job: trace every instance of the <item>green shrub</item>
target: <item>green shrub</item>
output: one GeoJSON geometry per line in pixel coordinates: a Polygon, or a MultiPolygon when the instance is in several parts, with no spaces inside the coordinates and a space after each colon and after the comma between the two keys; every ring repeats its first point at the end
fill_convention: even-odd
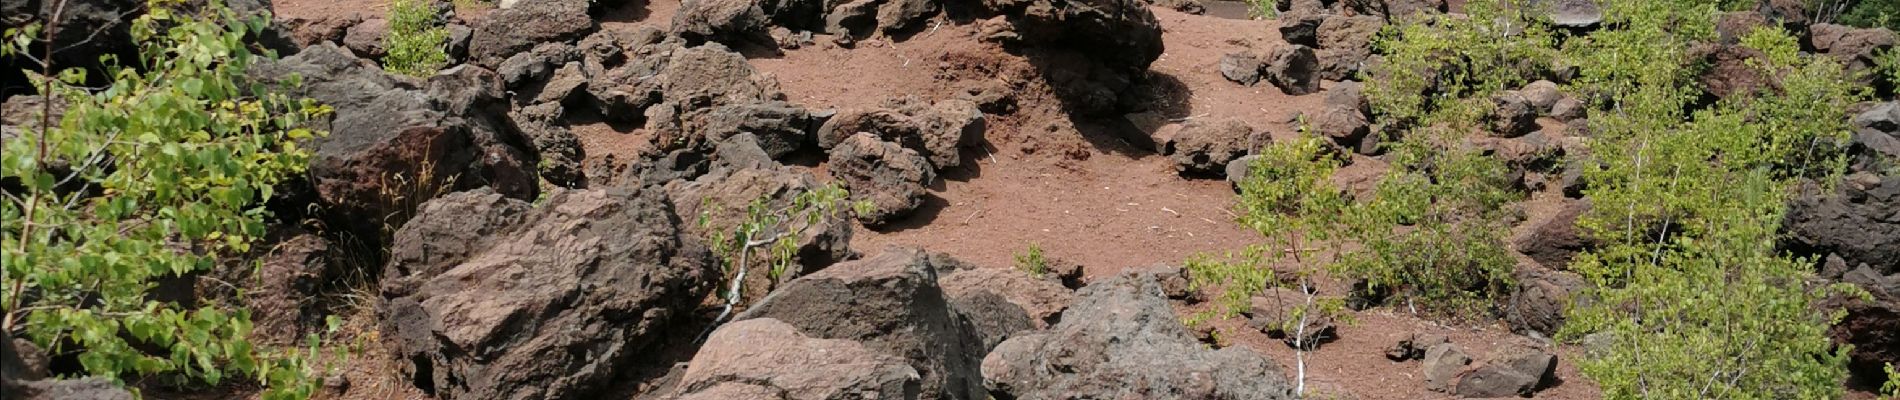
{"type": "Polygon", "coordinates": [[[435,10],[420,0],[392,0],[387,17],[389,28],[385,45],[387,53],[383,61],[385,69],[398,73],[415,76],[426,76],[434,73],[447,64],[448,58],[445,48],[448,34],[435,10]]]}
{"type": "Polygon", "coordinates": [[[1324,139],[1304,134],[1300,139],[1268,145],[1250,166],[1248,174],[1239,184],[1241,192],[1236,208],[1241,212],[1238,222],[1262,234],[1268,241],[1251,245],[1219,261],[1207,254],[1198,254],[1186,261],[1192,290],[1220,287],[1213,308],[1189,317],[1191,325],[1215,317],[1228,318],[1251,309],[1252,298],[1269,288],[1278,287],[1296,290],[1304,296],[1303,302],[1292,307],[1277,324],[1292,337],[1296,352],[1296,395],[1304,394],[1306,353],[1317,344],[1302,343],[1309,318],[1346,317],[1343,298],[1318,296],[1314,278],[1321,272],[1333,267],[1341,249],[1339,245],[1351,204],[1330,179],[1341,163],[1328,148],[1324,139]],[[1272,267],[1283,262],[1292,263],[1294,272],[1284,280],[1272,267]]]}
{"type": "MultiPolygon", "coordinates": [[[[302,173],[310,156],[293,141],[321,134],[301,128],[303,122],[329,111],[309,101],[293,101],[245,80],[245,69],[261,58],[242,39],[267,27],[268,16],[239,16],[217,2],[187,14],[168,2],[155,2],[129,28],[141,51],[138,68],[112,67],[108,87],[82,88],[84,70],[59,71],[58,82],[36,77],[40,92],[67,103],[65,112],[46,127],[26,126],[0,150],[0,172],[19,189],[8,188],[0,207],[0,244],[5,273],[0,299],[5,308],[4,329],[19,332],[55,354],[75,353],[86,374],[116,380],[142,376],[178,384],[217,384],[229,377],[257,378],[271,389],[264,398],[307,398],[315,385],[308,359],[257,349],[247,338],[251,329],[250,311],[223,304],[186,305],[155,299],[152,292],[159,281],[206,272],[227,257],[243,256],[264,233],[268,212],[261,207],[277,182],[302,173]]],[[[40,30],[31,28],[9,30],[1,53],[23,52],[40,30]]]]}
{"type": "Polygon", "coordinates": [[[1262,234],[1269,240],[1226,255],[1223,260],[1206,254],[1198,254],[1185,262],[1194,289],[1220,287],[1209,316],[1230,317],[1248,309],[1252,297],[1268,288],[1290,284],[1279,279],[1271,266],[1282,261],[1293,262],[1296,268],[1316,271],[1330,266],[1331,262],[1320,258],[1330,257],[1336,252],[1321,252],[1311,247],[1339,232],[1348,202],[1329,180],[1340,163],[1328,154],[1323,139],[1307,136],[1294,141],[1272,144],[1264,149],[1239,185],[1241,191],[1236,208],[1240,212],[1239,223],[1262,234]]]}
{"type": "Polygon", "coordinates": [[[1860,27],[1883,27],[1900,33],[1900,0],[1859,0],[1854,6],[1841,14],[1838,20],[1841,24],[1860,27]]]}
{"type": "Polygon", "coordinates": [[[1800,57],[1794,39],[1776,27],[1748,33],[1741,42],[1766,54],[1750,64],[1777,77],[1778,89],[1738,95],[1712,104],[1700,104],[1701,88],[1694,78],[1704,68],[1682,50],[1712,35],[1713,9],[1692,1],[1616,0],[1606,4],[1606,29],[1566,44],[1564,55],[1581,70],[1576,84],[1601,96],[1603,110],[1591,114],[1592,156],[1583,163],[1593,208],[1578,224],[1604,245],[1582,254],[1569,266],[1593,283],[1592,300],[1572,309],[1560,337],[1572,339],[1594,334],[1607,340],[1606,350],[1578,364],[1603,390],[1606,398],[1839,398],[1845,376],[1845,349],[1833,348],[1824,331],[1842,315],[1820,311],[1817,302],[1837,289],[1808,285],[1812,261],[1788,256],[1775,246],[1791,183],[1802,178],[1826,179],[1840,173],[1847,128],[1840,110],[1863,97],[1866,89],[1849,87],[1842,67],[1827,57],[1800,57]]]}
{"type": "Polygon", "coordinates": [[[1038,244],[1030,243],[1025,252],[1015,256],[1016,268],[1034,277],[1040,278],[1045,276],[1048,271],[1048,265],[1042,250],[1038,244]]]}
{"type": "Polygon", "coordinates": [[[1881,391],[1888,399],[1900,399],[1900,369],[1898,369],[1892,364],[1887,364],[1884,369],[1888,379],[1882,386],[1881,391]]]}
{"type": "MultiPolygon", "coordinates": [[[[1377,119],[1392,126],[1429,126],[1447,119],[1468,119],[1476,117],[1467,113],[1450,113],[1440,109],[1468,99],[1486,100],[1478,94],[1516,88],[1537,78],[1540,72],[1549,70],[1554,59],[1554,38],[1548,27],[1533,20],[1521,12],[1523,5],[1507,6],[1498,0],[1473,0],[1466,4],[1467,17],[1436,16],[1427,21],[1388,26],[1374,41],[1374,48],[1385,56],[1383,64],[1368,72],[1366,93],[1377,119]]],[[[1469,108],[1457,108],[1462,111],[1482,111],[1469,108]]]]}

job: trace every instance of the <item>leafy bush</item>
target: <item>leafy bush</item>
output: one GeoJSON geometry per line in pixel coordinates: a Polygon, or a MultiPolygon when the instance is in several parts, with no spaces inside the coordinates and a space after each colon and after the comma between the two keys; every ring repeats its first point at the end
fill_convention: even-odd
{"type": "Polygon", "coordinates": [[[1377,37],[1373,45],[1386,59],[1367,79],[1366,94],[1378,119],[1393,126],[1429,126],[1447,119],[1471,119],[1479,108],[1457,107],[1455,103],[1487,99],[1477,94],[1519,87],[1535,79],[1541,71],[1548,71],[1554,58],[1554,38],[1549,28],[1522,13],[1523,7],[1506,7],[1501,0],[1473,0],[1466,4],[1467,17],[1438,16],[1428,21],[1390,26],[1377,37]]]}
{"type": "Polygon", "coordinates": [[[1324,140],[1310,135],[1304,135],[1297,140],[1269,145],[1251,165],[1247,177],[1239,183],[1241,193],[1237,207],[1242,212],[1238,222],[1266,236],[1268,242],[1252,244],[1238,253],[1229,253],[1224,262],[1199,253],[1185,263],[1194,290],[1220,286],[1221,290],[1211,309],[1190,317],[1190,323],[1216,317],[1230,317],[1250,309],[1253,297],[1272,287],[1296,289],[1305,298],[1277,322],[1282,330],[1289,333],[1296,350],[1296,394],[1304,394],[1306,352],[1318,344],[1304,342],[1309,319],[1344,316],[1344,301],[1336,297],[1319,297],[1314,279],[1322,271],[1334,266],[1340,250],[1338,235],[1346,229],[1344,216],[1350,212],[1351,203],[1330,180],[1341,163],[1329,150],[1324,140]],[[1282,262],[1291,262],[1295,270],[1290,279],[1282,280],[1272,266],[1282,262]]]}
{"type": "Polygon", "coordinates": [[[1890,399],[1895,399],[1900,398],[1900,369],[1898,369],[1892,364],[1887,364],[1883,370],[1889,378],[1882,386],[1881,391],[1890,399]]]}
{"type": "Polygon", "coordinates": [[[1900,33],[1900,0],[1859,0],[1857,4],[1840,15],[1838,20],[1841,24],[1860,27],[1883,27],[1900,33]]]}
{"type": "Polygon", "coordinates": [[[434,73],[447,64],[448,60],[445,47],[448,39],[448,32],[433,8],[419,0],[393,0],[388,11],[389,31],[386,38],[387,54],[383,60],[385,70],[415,76],[425,76],[434,73]]]}
{"type": "Polygon", "coordinates": [[[1599,94],[1604,111],[1592,113],[1592,157],[1583,163],[1593,209],[1578,223],[1604,245],[1580,255],[1570,267],[1594,283],[1593,300],[1572,309],[1561,338],[1595,335],[1608,341],[1607,351],[1579,363],[1583,372],[1597,381],[1608,398],[1839,398],[1846,371],[1844,349],[1833,348],[1824,331],[1842,315],[1818,312],[1817,302],[1834,290],[1807,285],[1812,261],[1788,256],[1775,247],[1786,198],[1795,179],[1832,177],[1840,171],[1847,128],[1840,111],[1863,96],[1865,89],[1848,87],[1842,67],[1827,57],[1800,57],[1794,39],[1776,27],[1749,33],[1741,42],[1764,53],[1751,64],[1777,79],[1778,87],[1704,105],[1695,78],[1702,67],[1681,50],[1712,35],[1714,10],[1692,1],[1619,0],[1606,2],[1606,29],[1566,44],[1563,54],[1580,69],[1576,85],[1599,94]]]}
{"type": "Polygon", "coordinates": [[[1040,278],[1046,275],[1048,271],[1047,261],[1044,256],[1043,251],[1038,244],[1030,243],[1025,252],[1015,255],[1016,267],[1034,277],[1040,278]]]}
{"type": "MultiPolygon", "coordinates": [[[[4,326],[59,354],[75,353],[86,374],[118,380],[133,376],[156,377],[172,382],[217,384],[232,375],[259,379],[272,388],[265,398],[306,398],[314,386],[306,359],[274,356],[252,345],[250,311],[221,304],[185,305],[156,298],[154,289],[160,281],[203,273],[226,257],[242,255],[264,234],[267,212],[261,206],[277,182],[303,172],[310,155],[293,141],[321,134],[302,128],[302,122],[329,111],[309,101],[293,101],[244,80],[244,70],[262,57],[242,41],[267,26],[268,16],[239,16],[216,1],[189,14],[167,2],[153,2],[148,12],[131,23],[130,30],[140,49],[139,68],[111,68],[111,85],[98,89],[79,87],[86,73],[78,69],[58,72],[58,80],[35,78],[40,92],[67,104],[61,117],[42,112],[47,124],[27,126],[0,151],[0,169],[6,183],[0,209],[0,246],[6,276],[0,299],[5,308],[4,326]]],[[[40,31],[35,27],[6,31],[5,53],[24,52],[40,31]]]]}
{"type": "Polygon", "coordinates": [[[1207,316],[1230,317],[1248,309],[1252,297],[1268,288],[1291,284],[1280,279],[1271,266],[1282,261],[1292,261],[1296,267],[1314,271],[1330,266],[1331,261],[1315,258],[1332,256],[1336,252],[1321,252],[1309,247],[1331,238],[1339,231],[1348,203],[1339,190],[1331,185],[1330,178],[1340,163],[1327,153],[1323,139],[1307,136],[1291,142],[1272,144],[1263,150],[1240,185],[1241,194],[1236,208],[1241,212],[1238,222],[1266,236],[1269,240],[1226,255],[1223,261],[1207,254],[1199,254],[1185,261],[1191,284],[1197,290],[1219,286],[1221,290],[1207,316]]]}

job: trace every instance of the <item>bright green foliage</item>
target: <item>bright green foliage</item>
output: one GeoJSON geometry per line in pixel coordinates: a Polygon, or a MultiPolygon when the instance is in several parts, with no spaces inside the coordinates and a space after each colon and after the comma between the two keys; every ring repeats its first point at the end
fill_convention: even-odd
{"type": "Polygon", "coordinates": [[[1875,60],[1876,66],[1874,73],[1885,75],[1887,81],[1895,85],[1900,86],[1900,48],[1892,48],[1877,56],[1875,60]]]}
{"type": "Polygon", "coordinates": [[[448,34],[435,10],[420,0],[393,0],[388,11],[389,28],[385,45],[387,53],[383,61],[385,69],[393,72],[415,76],[426,76],[434,73],[448,63],[446,48],[448,34]]]}
{"type": "Polygon", "coordinates": [[[1382,34],[1377,45],[1387,58],[1367,83],[1366,92],[1377,119],[1404,136],[1389,146],[1391,167],[1370,198],[1362,200],[1352,216],[1352,233],[1364,250],[1344,256],[1340,268],[1345,275],[1365,279],[1374,290],[1392,290],[1413,305],[1464,316],[1479,315],[1512,285],[1513,261],[1501,236],[1507,231],[1505,205],[1522,197],[1511,185],[1508,166],[1468,144],[1472,137],[1486,130],[1485,117],[1492,109],[1491,95],[1533,81],[1556,64],[1555,38],[1549,27],[1524,12],[1525,5],[1495,0],[1476,0],[1465,5],[1470,17],[1439,16],[1430,21],[1394,26],[1382,34]]]}
{"type": "Polygon", "coordinates": [[[1018,269],[1027,273],[1034,277],[1040,278],[1046,275],[1048,271],[1048,265],[1042,250],[1038,244],[1032,243],[1027,248],[1025,252],[1015,256],[1016,265],[1018,269]]]}
{"type": "Polygon", "coordinates": [[[1564,55],[1581,69],[1576,87],[1595,92],[1603,109],[1592,113],[1592,155],[1585,174],[1594,208],[1578,222],[1604,245],[1579,256],[1570,267],[1594,283],[1593,301],[1573,309],[1561,337],[1575,338],[1594,333],[1609,339],[1608,351],[1579,364],[1603,389],[1606,398],[1839,398],[1844,377],[1844,349],[1835,349],[1823,333],[1841,315],[1816,312],[1816,303],[1833,290],[1806,285],[1811,262],[1786,256],[1774,247],[1791,181],[1802,177],[1827,178],[1842,169],[1841,146],[1848,132],[1841,111],[1864,95],[1864,88],[1848,87],[1842,67],[1827,57],[1800,57],[1793,39],[1777,28],[1752,31],[1741,42],[1766,54],[1751,65],[1773,73],[1781,87],[1771,92],[1737,95],[1711,105],[1694,107],[1702,91],[1693,79],[1701,67],[1685,54],[1690,43],[1712,37],[1714,8],[1692,1],[1621,0],[1606,2],[1606,29],[1565,44],[1564,55]]]}
{"type": "MultiPolygon", "coordinates": [[[[741,283],[748,270],[758,261],[769,265],[768,276],[772,282],[778,282],[791,267],[797,254],[797,241],[807,230],[820,226],[820,222],[840,223],[849,219],[852,212],[861,213],[869,212],[869,202],[848,202],[849,192],[837,184],[832,184],[798,193],[788,205],[774,206],[768,197],[758,198],[746,205],[744,218],[732,227],[713,231],[708,241],[714,254],[721,262],[722,271],[733,279],[725,298],[730,302],[737,302],[742,293],[741,283]]],[[[698,221],[702,228],[712,228],[712,210],[719,205],[707,204],[698,221]]]]}
{"type": "Polygon", "coordinates": [[[1505,204],[1520,198],[1507,179],[1508,170],[1500,161],[1464,146],[1427,144],[1428,131],[1415,131],[1393,151],[1394,166],[1374,190],[1373,198],[1354,209],[1354,233],[1364,249],[1345,255],[1338,269],[1346,275],[1365,279],[1371,290],[1389,290],[1411,304],[1458,316],[1481,316],[1511,287],[1515,261],[1510,256],[1502,237],[1510,228],[1505,222],[1505,204]],[[1426,164],[1428,154],[1433,164],[1428,168],[1415,168],[1426,164]]]}
{"type": "Polygon", "coordinates": [[[1900,0],[1859,0],[1857,4],[1840,15],[1838,20],[1841,24],[1860,27],[1883,27],[1900,33],[1900,0]]]}
{"type": "Polygon", "coordinates": [[[1266,236],[1268,242],[1255,244],[1219,260],[1207,255],[1197,255],[1186,262],[1193,286],[1198,289],[1219,285],[1222,289],[1210,311],[1221,316],[1231,316],[1248,309],[1253,296],[1270,287],[1289,284],[1277,278],[1272,266],[1280,262],[1293,262],[1297,268],[1307,270],[1297,277],[1304,279],[1312,272],[1330,266],[1330,261],[1321,262],[1320,258],[1331,257],[1333,252],[1323,253],[1308,247],[1333,238],[1341,229],[1342,217],[1350,203],[1329,180],[1341,163],[1327,153],[1323,139],[1307,136],[1297,140],[1268,146],[1253,163],[1247,178],[1240,183],[1241,194],[1236,208],[1241,212],[1238,222],[1266,236]]]}
{"type": "Polygon", "coordinates": [[[1462,108],[1466,113],[1450,113],[1439,110],[1466,99],[1487,99],[1477,94],[1518,87],[1535,79],[1538,71],[1549,70],[1553,54],[1553,35],[1545,25],[1536,23],[1520,11],[1523,7],[1503,7],[1500,0],[1473,0],[1466,4],[1467,17],[1436,16],[1432,21],[1389,26],[1375,41],[1374,47],[1385,56],[1384,64],[1367,79],[1366,94],[1379,121],[1397,126],[1429,126],[1446,119],[1472,119],[1474,109],[1462,108]]]}
{"type": "Polygon", "coordinates": [[[1197,255],[1186,262],[1192,288],[1197,290],[1219,285],[1221,290],[1212,308],[1189,318],[1190,324],[1217,317],[1231,317],[1250,308],[1253,296],[1271,287],[1284,287],[1299,290],[1302,302],[1291,307],[1278,323],[1296,342],[1296,396],[1305,394],[1305,353],[1313,344],[1298,342],[1308,336],[1304,331],[1310,319],[1330,316],[1347,320],[1343,298],[1318,296],[1314,280],[1320,272],[1333,267],[1340,251],[1340,234],[1347,229],[1344,216],[1350,213],[1351,204],[1330,179],[1342,163],[1321,138],[1303,134],[1300,139],[1269,145],[1252,164],[1246,177],[1239,184],[1241,194],[1236,208],[1241,212],[1238,222],[1262,234],[1268,241],[1251,245],[1219,262],[1208,255],[1197,255]],[[1272,266],[1283,262],[1292,263],[1294,270],[1290,280],[1280,280],[1272,266]]]}
{"type": "MultiPolygon", "coordinates": [[[[222,257],[244,254],[265,231],[266,212],[261,206],[277,182],[303,172],[310,155],[293,141],[321,134],[298,127],[302,122],[326,113],[328,108],[270,93],[243,78],[245,69],[262,58],[242,41],[266,27],[269,16],[239,16],[216,2],[192,15],[179,11],[168,2],[155,2],[129,28],[141,51],[140,68],[112,68],[110,85],[97,90],[71,86],[85,80],[81,70],[59,72],[60,83],[37,79],[41,92],[68,102],[63,117],[52,118],[49,130],[27,125],[0,150],[0,171],[9,180],[17,179],[24,191],[9,191],[0,205],[0,253],[5,257],[0,302],[5,308],[5,325],[56,353],[75,352],[87,374],[107,378],[156,377],[179,383],[218,383],[229,377],[257,377],[273,389],[265,398],[304,398],[312,387],[309,367],[298,357],[279,358],[254,347],[247,337],[252,327],[248,311],[211,303],[193,307],[152,299],[149,293],[161,279],[206,272],[222,257]]],[[[24,51],[36,29],[7,31],[6,52],[24,51]]]]}
{"type": "Polygon", "coordinates": [[[1898,369],[1892,364],[1887,364],[1884,369],[1888,379],[1882,386],[1881,391],[1888,399],[1900,399],[1900,369],[1898,369]]]}

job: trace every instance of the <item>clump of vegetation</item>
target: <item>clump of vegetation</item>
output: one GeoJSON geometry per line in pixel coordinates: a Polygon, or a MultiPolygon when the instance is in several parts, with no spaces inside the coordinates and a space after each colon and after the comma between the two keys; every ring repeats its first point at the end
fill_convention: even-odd
{"type": "Polygon", "coordinates": [[[1892,364],[1887,364],[1884,369],[1888,379],[1882,386],[1881,390],[1888,399],[1895,399],[1900,398],[1900,369],[1898,369],[1892,364]]]}
{"type": "Polygon", "coordinates": [[[1366,87],[1376,115],[1405,136],[1393,150],[1394,171],[1380,184],[1366,216],[1426,232],[1426,238],[1381,241],[1356,234],[1366,250],[1345,257],[1369,281],[1447,290],[1400,289],[1421,298],[1481,306],[1493,300],[1458,293],[1481,287],[1494,294],[1507,287],[1511,263],[1498,239],[1497,210],[1517,196],[1495,179],[1501,171],[1495,161],[1460,146],[1486,111],[1488,94],[1546,76],[1559,65],[1578,68],[1568,89],[1592,106],[1590,154],[1580,161],[1594,208],[1579,223],[1602,245],[1579,256],[1570,267],[1592,282],[1591,300],[1571,310],[1562,338],[1572,339],[1595,333],[1612,343],[1608,351],[1581,362],[1582,370],[1603,387],[1606,398],[1838,398],[1845,372],[1843,351],[1832,347],[1823,332],[1841,315],[1817,312],[1817,301],[1836,290],[1806,284],[1812,261],[1787,255],[1776,247],[1786,197],[1799,179],[1829,180],[1843,169],[1847,127],[1839,111],[1865,96],[1865,89],[1849,87],[1842,67],[1829,58],[1801,56],[1794,37],[1774,27],[1745,34],[1741,43],[1764,54],[1750,64],[1777,81],[1769,88],[1708,104],[1696,79],[1706,66],[1689,57],[1691,45],[1713,41],[1715,5],[1698,1],[1606,0],[1603,27],[1584,36],[1556,38],[1540,19],[1519,14],[1523,1],[1476,0],[1466,3],[1470,18],[1444,18],[1387,29],[1378,46],[1386,58],[1366,87]],[[1405,268],[1434,248],[1458,251],[1432,269],[1405,268]],[[1446,265],[1466,271],[1440,275],[1446,265]],[[1379,270],[1415,274],[1394,278],[1379,270]],[[1373,255],[1361,265],[1354,255],[1373,255]]]}
{"type": "Polygon", "coordinates": [[[1321,271],[1334,266],[1339,249],[1335,240],[1346,229],[1344,215],[1349,214],[1350,202],[1329,180],[1341,163],[1328,149],[1323,139],[1306,134],[1300,139],[1268,146],[1253,163],[1246,178],[1240,183],[1239,222],[1267,237],[1267,242],[1254,244],[1221,260],[1202,254],[1187,261],[1191,285],[1196,290],[1217,286],[1221,289],[1211,309],[1190,318],[1191,323],[1217,317],[1230,317],[1250,309],[1253,297],[1270,288],[1283,287],[1298,290],[1303,298],[1279,323],[1290,336],[1296,349],[1296,392],[1304,393],[1305,354],[1317,344],[1303,342],[1309,335],[1304,331],[1314,319],[1344,315],[1343,298],[1319,296],[1314,280],[1321,271]],[[1290,279],[1282,280],[1272,266],[1289,261],[1296,271],[1290,279]]]}
{"type": "Polygon", "coordinates": [[[1829,342],[1824,331],[1841,317],[1840,312],[1818,313],[1816,303],[1836,290],[1806,284],[1813,263],[1775,248],[1786,199],[1795,180],[1836,176],[1844,165],[1841,148],[1849,132],[1839,111],[1862,97],[1865,90],[1849,87],[1842,66],[1827,57],[1800,57],[1795,39],[1778,28],[1759,29],[1745,36],[1743,44],[1766,54],[1751,64],[1779,80],[1777,88],[1737,96],[1704,106],[1696,104],[1701,90],[1693,79],[1700,71],[1681,49],[1712,36],[1712,11],[1691,1],[1627,1],[1606,1],[1606,29],[1565,45],[1564,54],[1581,69],[1576,85],[1598,92],[1604,112],[1592,112],[1593,156],[1585,173],[1594,207],[1579,223],[1605,245],[1580,255],[1570,267],[1594,283],[1593,302],[1572,310],[1562,338],[1598,334],[1609,339],[1611,350],[1579,364],[1604,390],[1606,398],[1835,398],[1840,396],[1846,353],[1829,342]]]}
{"type": "Polygon", "coordinates": [[[723,321],[744,296],[743,284],[749,271],[756,265],[768,266],[768,279],[776,284],[790,271],[798,252],[797,241],[810,230],[826,223],[847,223],[855,214],[870,213],[872,205],[866,201],[851,202],[849,191],[835,183],[797,193],[788,204],[775,205],[769,195],[755,199],[746,205],[744,218],[729,228],[711,226],[714,205],[708,203],[697,222],[703,228],[713,229],[708,242],[729,282],[723,295],[726,305],[715,321],[723,321]]]}
{"type": "Polygon", "coordinates": [[[448,63],[446,48],[448,33],[436,11],[420,0],[392,0],[387,17],[389,28],[385,45],[388,51],[382,63],[387,71],[414,76],[426,76],[434,73],[448,63]]]}
{"type": "Polygon", "coordinates": [[[1838,20],[1841,24],[1860,27],[1882,27],[1893,31],[1900,32],[1900,0],[1859,0],[1854,6],[1841,13],[1838,20]]]}
{"type": "MultiPolygon", "coordinates": [[[[137,376],[177,384],[217,384],[233,377],[254,378],[269,388],[265,399],[307,398],[315,388],[314,340],[308,354],[292,349],[280,354],[254,346],[248,339],[252,325],[248,309],[222,303],[187,305],[157,299],[152,292],[159,281],[207,272],[223,258],[244,255],[264,233],[268,212],[261,206],[276,183],[303,172],[310,155],[295,142],[322,134],[302,127],[304,121],[327,114],[327,107],[270,93],[243,78],[247,67],[264,58],[242,40],[266,28],[269,16],[240,16],[214,1],[209,7],[176,8],[177,2],[156,2],[129,27],[140,49],[139,67],[110,67],[110,84],[102,88],[81,87],[87,72],[75,69],[34,77],[39,92],[66,105],[62,116],[42,108],[39,123],[27,126],[0,151],[0,170],[8,186],[0,206],[0,244],[5,273],[0,299],[6,314],[0,328],[20,333],[55,354],[75,354],[85,374],[120,381],[137,376]]],[[[0,54],[25,54],[41,32],[37,26],[8,30],[0,54]]]]}
{"type": "Polygon", "coordinates": [[[1033,277],[1040,278],[1044,277],[1048,271],[1048,265],[1041,247],[1035,243],[1030,243],[1025,252],[1015,255],[1016,267],[1033,277]]]}

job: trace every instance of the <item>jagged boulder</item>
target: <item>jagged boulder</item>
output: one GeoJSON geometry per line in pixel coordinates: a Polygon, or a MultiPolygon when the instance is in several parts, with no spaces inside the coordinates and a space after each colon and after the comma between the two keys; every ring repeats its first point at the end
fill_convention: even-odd
{"type": "Polygon", "coordinates": [[[1316,31],[1318,48],[1315,54],[1320,68],[1319,75],[1320,79],[1338,81],[1347,79],[1363,68],[1372,55],[1371,42],[1383,26],[1385,21],[1373,16],[1359,15],[1357,16],[1334,16],[1323,19],[1316,31]]]}
{"type": "Polygon", "coordinates": [[[1558,211],[1548,218],[1533,221],[1512,241],[1517,250],[1548,269],[1565,269],[1577,253],[1589,249],[1592,244],[1581,227],[1577,225],[1579,219],[1591,209],[1589,200],[1566,200],[1558,211]]]}
{"type": "Polygon", "coordinates": [[[386,19],[378,18],[370,18],[348,28],[342,42],[346,47],[360,57],[371,59],[380,59],[386,55],[387,49],[383,46],[389,33],[389,24],[386,19]]]}
{"type": "Polygon", "coordinates": [[[1269,52],[1263,62],[1262,76],[1285,93],[1296,96],[1314,93],[1320,91],[1320,69],[1319,60],[1312,49],[1302,45],[1279,46],[1269,52]]]}
{"type": "Polygon", "coordinates": [[[1465,353],[1461,347],[1447,342],[1438,344],[1427,349],[1421,361],[1422,374],[1429,390],[1446,391],[1452,389],[1457,376],[1473,361],[1471,357],[1465,353]]]}
{"type": "Polygon", "coordinates": [[[905,217],[922,205],[927,192],[927,187],[935,178],[935,173],[925,157],[896,143],[887,142],[867,133],[859,133],[849,137],[832,149],[828,166],[831,174],[851,191],[851,198],[856,201],[867,201],[874,207],[871,212],[859,214],[859,219],[869,226],[879,226],[905,217]]]}
{"type": "Polygon", "coordinates": [[[680,3],[680,9],[674,14],[671,27],[673,33],[694,41],[719,41],[730,44],[735,44],[739,41],[753,39],[766,34],[768,21],[759,1],[737,0],[687,0],[680,3]]]}
{"type": "Polygon", "coordinates": [[[983,292],[991,292],[1001,296],[1005,300],[1023,309],[1033,322],[1034,328],[1045,328],[1057,322],[1073,300],[1074,292],[1064,286],[1052,276],[1034,277],[1017,269],[970,267],[947,272],[940,281],[945,293],[953,298],[983,292]]]}
{"type": "Polygon", "coordinates": [[[1504,318],[1514,331],[1525,332],[1537,332],[1546,336],[1554,336],[1567,320],[1566,311],[1587,286],[1582,277],[1572,272],[1550,270],[1534,266],[1519,267],[1516,279],[1518,286],[1503,306],[1504,318]]]}
{"type": "Polygon", "coordinates": [[[1225,172],[1229,162],[1251,153],[1256,135],[1253,128],[1237,120],[1202,121],[1196,120],[1182,125],[1171,134],[1164,134],[1160,152],[1174,162],[1177,171],[1189,174],[1212,174],[1225,172]]]}
{"type": "Polygon", "coordinates": [[[384,343],[402,371],[423,391],[447,399],[588,399],[661,335],[667,324],[692,310],[710,291],[716,271],[704,246],[679,234],[680,223],[663,195],[642,190],[555,190],[543,205],[528,210],[525,203],[484,192],[462,192],[429,202],[411,225],[399,230],[381,291],[384,301],[377,307],[384,343]]]}
{"type": "MultiPolygon", "coordinates": [[[[1878,65],[1879,56],[1900,44],[1900,35],[1885,28],[1857,28],[1831,24],[1815,24],[1810,26],[1809,45],[1819,53],[1835,58],[1844,64],[1850,72],[1870,70],[1878,65]]],[[[1861,84],[1871,84],[1875,76],[1863,76],[1861,84]]]]}
{"type": "Polygon", "coordinates": [[[1858,173],[1845,178],[1833,192],[1824,192],[1819,185],[1805,185],[1789,204],[1785,225],[1789,233],[1790,246],[1811,254],[1838,254],[1850,267],[1866,264],[1883,273],[1900,273],[1900,222],[1893,219],[1893,215],[1900,215],[1900,176],[1877,176],[1867,173],[1858,173]]]}
{"type": "Polygon", "coordinates": [[[468,50],[471,61],[485,67],[496,68],[505,60],[516,54],[528,51],[543,43],[560,42],[570,42],[581,38],[596,30],[596,23],[590,14],[591,0],[518,0],[510,6],[498,9],[483,17],[478,25],[474,26],[468,50]]]}
{"type": "Polygon", "coordinates": [[[878,351],[856,341],[845,339],[815,338],[802,333],[792,325],[772,318],[758,318],[731,323],[713,332],[687,367],[677,386],[676,399],[708,399],[813,400],[855,398],[892,399],[917,399],[922,395],[921,376],[904,358],[878,351]]]}
{"type": "Polygon", "coordinates": [[[278,83],[299,75],[303,85],[283,89],[289,97],[310,97],[335,109],[329,119],[311,122],[331,134],[305,145],[314,152],[309,171],[318,199],[335,226],[368,238],[380,236],[385,223],[402,223],[385,219],[406,212],[391,196],[409,196],[403,200],[415,204],[438,192],[487,186],[514,198],[534,198],[536,190],[535,160],[513,144],[519,134],[499,109],[506,108],[499,76],[480,67],[461,66],[440,72],[421,84],[384,73],[372,63],[355,57],[331,43],[320,43],[290,57],[254,65],[249,77],[261,82],[278,83]]]}
{"type": "Polygon", "coordinates": [[[1362,153],[1369,154],[1377,147],[1370,140],[1366,140],[1372,129],[1370,122],[1370,104],[1363,92],[1363,85],[1354,81],[1344,81],[1336,84],[1328,90],[1322,111],[1311,120],[1312,126],[1317,132],[1332,139],[1336,143],[1344,147],[1357,149],[1362,153]]]}
{"type": "Polygon", "coordinates": [[[1248,52],[1237,52],[1224,55],[1219,61],[1218,68],[1223,77],[1230,81],[1249,86],[1253,85],[1262,79],[1261,73],[1265,66],[1258,56],[1248,52]]]}
{"type": "Polygon", "coordinates": [[[1243,347],[1210,350],[1201,345],[1181,323],[1151,275],[1125,274],[1084,287],[1062,321],[1047,331],[1014,337],[1002,343],[984,359],[982,368],[985,385],[1000,398],[1148,398],[1235,399],[1293,399],[1292,388],[1276,363],[1243,347]]]}
{"type": "Polygon", "coordinates": [[[811,338],[852,340],[863,344],[865,348],[900,357],[919,373],[922,399],[985,399],[978,364],[982,356],[982,345],[974,330],[952,306],[938,283],[938,268],[924,252],[912,249],[890,248],[875,256],[838,264],[819,272],[793,280],[734,318],[736,322],[757,319],[775,319],[790,325],[811,338]]]}

